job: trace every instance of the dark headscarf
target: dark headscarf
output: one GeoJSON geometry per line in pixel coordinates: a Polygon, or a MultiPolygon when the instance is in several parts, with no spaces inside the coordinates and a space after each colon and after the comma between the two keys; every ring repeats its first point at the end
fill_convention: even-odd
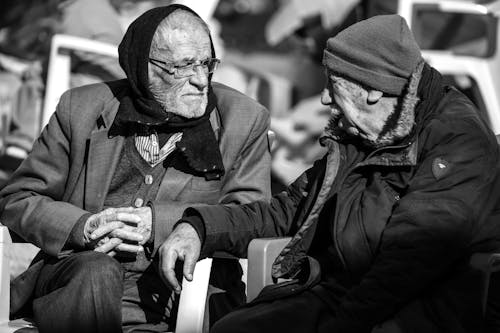
{"type": "MultiPolygon", "coordinates": [[[[186,6],[176,4],[167,6],[154,8],[144,13],[131,24],[118,48],[119,54],[119,62],[127,76],[131,91],[121,99],[116,119],[110,132],[113,132],[113,127],[118,128],[125,124],[135,123],[162,130],[183,132],[182,140],[177,143],[177,148],[185,157],[189,165],[195,172],[204,174],[206,179],[220,178],[224,173],[224,168],[217,141],[209,120],[211,112],[216,108],[216,99],[209,84],[208,103],[204,115],[198,118],[188,119],[165,111],[155,99],[149,89],[149,79],[148,72],[149,54],[152,40],[159,24],[167,17],[176,10],[181,9],[199,17],[196,13],[186,6]]],[[[216,57],[211,38],[209,33],[212,51],[212,57],[216,57]]]]}

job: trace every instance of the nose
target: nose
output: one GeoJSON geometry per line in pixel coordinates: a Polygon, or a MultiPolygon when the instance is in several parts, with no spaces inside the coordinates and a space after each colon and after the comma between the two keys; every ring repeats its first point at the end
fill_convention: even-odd
{"type": "Polygon", "coordinates": [[[332,102],[332,98],[328,89],[326,88],[324,88],[321,94],[321,103],[324,105],[330,105],[332,102]]]}
{"type": "Polygon", "coordinates": [[[196,66],[194,67],[194,71],[195,73],[189,79],[190,83],[199,88],[200,90],[204,88],[208,85],[208,73],[204,70],[202,66],[196,66]]]}

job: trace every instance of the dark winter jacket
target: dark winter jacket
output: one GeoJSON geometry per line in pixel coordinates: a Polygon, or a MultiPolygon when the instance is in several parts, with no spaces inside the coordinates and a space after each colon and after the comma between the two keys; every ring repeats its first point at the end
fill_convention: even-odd
{"type": "MultiPolygon", "coordinates": [[[[423,80],[419,87],[420,102],[416,109],[416,125],[411,135],[400,144],[367,152],[350,142],[338,142],[325,137],[329,153],[301,176],[284,192],[275,196],[271,203],[257,202],[240,206],[218,206],[187,210],[185,217],[197,213],[205,222],[206,235],[202,250],[202,256],[222,249],[244,257],[249,240],[259,237],[295,235],[274,263],[273,272],[274,277],[297,278],[328,299],[329,289],[345,290],[331,302],[338,332],[370,332],[373,326],[394,317],[407,332],[479,332],[482,319],[479,286],[480,274],[471,270],[467,264],[471,254],[500,248],[500,226],[494,214],[500,191],[496,180],[499,173],[499,152],[495,137],[469,100],[453,88],[442,86],[440,76],[434,71],[434,78],[423,80]],[[327,221],[328,242],[320,252],[313,242],[318,235],[318,220],[327,221]],[[330,253],[330,262],[321,257],[322,253],[330,253]]],[[[279,287],[273,286],[272,297],[280,297],[279,287]]],[[[283,286],[283,295],[292,290],[283,286]]],[[[267,298],[265,289],[260,299],[267,298]]],[[[426,68],[425,76],[431,75],[426,68]]]]}

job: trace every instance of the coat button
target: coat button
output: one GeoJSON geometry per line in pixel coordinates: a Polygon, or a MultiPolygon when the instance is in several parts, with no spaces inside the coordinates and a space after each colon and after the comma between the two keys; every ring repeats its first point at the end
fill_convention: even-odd
{"type": "Polygon", "coordinates": [[[153,176],[151,175],[146,175],[144,180],[145,182],[145,184],[150,185],[153,183],[153,176]]]}
{"type": "Polygon", "coordinates": [[[144,200],[141,198],[137,198],[134,202],[134,206],[138,208],[143,206],[144,200]]]}

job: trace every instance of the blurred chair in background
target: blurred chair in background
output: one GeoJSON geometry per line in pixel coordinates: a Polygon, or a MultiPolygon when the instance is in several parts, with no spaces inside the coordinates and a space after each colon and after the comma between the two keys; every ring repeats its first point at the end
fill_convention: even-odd
{"type": "MultiPolygon", "coordinates": [[[[292,50],[300,56],[308,58],[318,67],[322,69],[321,62],[324,45],[328,37],[335,35],[338,31],[362,18],[362,13],[359,0],[340,1],[322,0],[301,1],[296,0],[282,2],[281,6],[271,18],[266,26],[265,35],[267,42],[272,46],[287,44],[292,50]]],[[[320,102],[319,88],[315,95],[302,99],[282,113],[271,112],[271,128],[276,134],[277,144],[273,154],[272,170],[273,174],[273,193],[281,191],[325,153],[325,149],[319,145],[318,139],[326,126],[330,115],[328,110],[320,102]]],[[[297,84],[312,85],[307,79],[297,84]]],[[[314,82],[319,85],[324,82],[314,82]]]]}
{"type": "Polygon", "coordinates": [[[0,140],[0,189],[9,176],[31,149],[34,140],[38,133],[41,104],[41,98],[43,91],[43,68],[48,56],[48,50],[51,38],[58,28],[57,0],[33,1],[8,1],[1,2],[0,9],[0,111],[1,115],[0,140]]]}
{"type": "MultiPolygon", "coordinates": [[[[169,4],[172,0],[62,0],[60,5],[61,21],[60,33],[84,38],[114,45],[118,45],[130,23],[144,12],[152,8],[169,4]]],[[[92,54],[94,53],[77,52],[72,55],[72,66],[71,87],[81,86],[81,85],[124,78],[125,74],[114,57],[92,54]]]]}

